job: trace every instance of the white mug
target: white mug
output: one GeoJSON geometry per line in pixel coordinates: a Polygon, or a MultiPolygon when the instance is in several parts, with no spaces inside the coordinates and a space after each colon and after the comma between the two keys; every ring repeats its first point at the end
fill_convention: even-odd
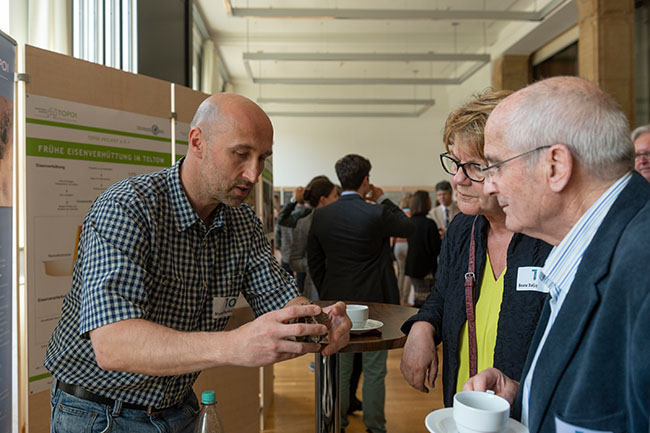
{"type": "Polygon", "coordinates": [[[453,418],[459,433],[496,433],[504,431],[508,425],[510,405],[505,399],[496,395],[490,393],[475,391],[465,391],[455,394],[453,404],[453,418]]]}
{"type": "Polygon", "coordinates": [[[346,313],[352,322],[353,329],[362,329],[366,326],[368,319],[369,313],[368,306],[363,305],[351,304],[346,305],[346,313]]]}

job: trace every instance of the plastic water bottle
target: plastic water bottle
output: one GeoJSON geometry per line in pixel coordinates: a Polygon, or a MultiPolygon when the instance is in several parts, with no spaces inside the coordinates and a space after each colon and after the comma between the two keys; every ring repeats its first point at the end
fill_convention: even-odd
{"type": "Polygon", "coordinates": [[[194,432],[197,433],[224,433],[224,427],[219,413],[216,406],[216,395],[214,391],[211,390],[202,392],[202,399],[201,397],[202,406],[194,432]]]}

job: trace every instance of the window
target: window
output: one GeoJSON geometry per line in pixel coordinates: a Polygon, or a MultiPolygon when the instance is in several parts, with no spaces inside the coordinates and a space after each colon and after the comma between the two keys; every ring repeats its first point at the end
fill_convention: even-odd
{"type": "Polygon", "coordinates": [[[73,56],[78,58],[135,73],[138,73],[137,50],[137,0],[73,0],[73,56]]]}

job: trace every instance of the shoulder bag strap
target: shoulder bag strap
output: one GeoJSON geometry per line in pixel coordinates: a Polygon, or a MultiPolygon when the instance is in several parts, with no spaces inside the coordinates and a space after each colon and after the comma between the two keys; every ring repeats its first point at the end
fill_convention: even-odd
{"type": "Polygon", "coordinates": [[[477,374],[477,345],[476,334],[475,311],[474,299],[475,287],[475,247],[474,236],[475,226],[478,216],[476,216],[473,223],[472,228],[470,241],[469,260],[467,273],[465,275],[465,306],[467,319],[468,329],[469,357],[469,376],[472,377],[477,374]]]}

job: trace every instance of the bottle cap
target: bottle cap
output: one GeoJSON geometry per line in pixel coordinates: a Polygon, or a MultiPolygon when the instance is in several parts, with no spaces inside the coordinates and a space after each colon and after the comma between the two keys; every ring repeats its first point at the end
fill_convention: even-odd
{"type": "Polygon", "coordinates": [[[202,399],[202,404],[212,404],[216,402],[216,395],[215,391],[211,390],[203,391],[201,401],[202,399]]]}

